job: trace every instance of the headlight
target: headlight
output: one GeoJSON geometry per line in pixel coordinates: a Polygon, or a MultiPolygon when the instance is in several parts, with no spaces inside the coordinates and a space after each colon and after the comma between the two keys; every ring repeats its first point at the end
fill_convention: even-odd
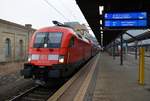
{"type": "Polygon", "coordinates": [[[64,56],[59,56],[59,63],[64,63],[64,56]]]}
{"type": "Polygon", "coordinates": [[[28,62],[30,62],[32,57],[31,56],[33,55],[28,55],[28,62]]]}
{"type": "Polygon", "coordinates": [[[28,62],[30,62],[32,60],[39,60],[40,55],[36,54],[32,54],[28,56],[28,62]]]}
{"type": "Polygon", "coordinates": [[[32,61],[31,60],[30,56],[28,59],[28,62],[32,61]]]}

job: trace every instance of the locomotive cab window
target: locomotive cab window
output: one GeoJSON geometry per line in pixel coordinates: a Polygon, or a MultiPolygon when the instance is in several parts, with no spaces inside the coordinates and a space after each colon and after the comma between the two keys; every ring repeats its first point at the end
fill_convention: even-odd
{"type": "Polygon", "coordinates": [[[40,33],[36,33],[34,44],[34,48],[59,48],[61,44],[62,33],[58,32],[38,32],[40,33]],[[45,47],[44,45],[47,44],[46,46],[48,47],[45,47]]]}
{"type": "Polygon", "coordinates": [[[48,36],[48,48],[59,48],[61,46],[61,42],[62,34],[63,33],[57,32],[53,33],[49,33],[48,36]]]}
{"type": "Polygon", "coordinates": [[[44,41],[46,40],[46,33],[36,33],[34,44],[34,48],[43,48],[44,41]]]}
{"type": "Polygon", "coordinates": [[[70,40],[69,47],[73,47],[74,45],[74,38],[73,36],[70,40]]]}

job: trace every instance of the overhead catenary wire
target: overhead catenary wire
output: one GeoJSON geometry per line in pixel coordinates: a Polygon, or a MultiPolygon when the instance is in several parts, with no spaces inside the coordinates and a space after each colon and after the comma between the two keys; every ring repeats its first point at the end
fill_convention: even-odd
{"type": "Polygon", "coordinates": [[[71,14],[74,19],[78,19],[77,18],[72,12],[65,4],[62,0],[58,1],[61,2],[62,6],[63,4],[65,8],[69,13],[70,14],[71,14]]]}
{"type": "Polygon", "coordinates": [[[54,9],[57,13],[61,15],[64,19],[69,21],[69,19],[62,14],[64,13],[62,13],[55,7],[49,2],[47,1],[49,0],[44,0],[48,5],[54,9]]]}

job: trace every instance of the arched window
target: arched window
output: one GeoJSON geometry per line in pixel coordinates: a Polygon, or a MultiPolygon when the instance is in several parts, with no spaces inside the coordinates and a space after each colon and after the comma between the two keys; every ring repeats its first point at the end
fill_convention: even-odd
{"type": "Polygon", "coordinates": [[[23,55],[23,40],[20,40],[19,43],[19,52],[21,58],[23,55]]]}
{"type": "Polygon", "coordinates": [[[11,57],[11,41],[8,37],[5,41],[5,56],[7,57],[11,57]]]}

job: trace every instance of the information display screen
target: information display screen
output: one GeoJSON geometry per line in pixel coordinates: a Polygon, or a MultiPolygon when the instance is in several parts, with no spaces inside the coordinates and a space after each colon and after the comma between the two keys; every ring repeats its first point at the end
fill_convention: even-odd
{"type": "Polygon", "coordinates": [[[134,13],[129,12],[131,13],[105,13],[105,19],[113,19],[111,20],[118,19],[147,19],[147,13],[145,12],[137,12],[139,13],[133,12],[134,13]]]}
{"type": "Polygon", "coordinates": [[[147,26],[147,20],[118,20],[120,21],[116,20],[118,21],[112,20],[109,20],[105,21],[105,26],[108,27],[132,27],[137,26],[138,27],[147,26]]]}
{"type": "Polygon", "coordinates": [[[105,13],[104,16],[104,22],[103,24],[105,28],[147,28],[148,26],[148,16],[147,12],[127,12],[123,13],[105,13]]]}

